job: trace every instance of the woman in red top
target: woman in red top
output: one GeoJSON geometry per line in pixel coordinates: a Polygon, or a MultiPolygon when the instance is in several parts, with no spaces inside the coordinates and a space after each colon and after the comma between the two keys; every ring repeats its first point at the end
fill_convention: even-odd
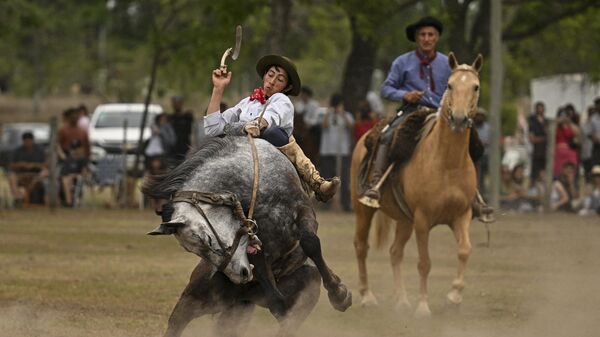
{"type": "Polygon", "coordinates": [[[553,176],[556,177],[560,175],[563,165],[570,162],[576,165],[576,171],[579,163],[576,144],[577,144],[578,130],[564,110],[558,112],[557,121],[557,125],[555,141],[554,163],[553,168],[553,176]]]}
{"type": "Polygon", "coordinates": [[[355,142],[357,141],[378,122],[376,115],[372,110],[368,101],[364,100],[359,103],[358,112],[359,115],[357,119],[358,121],[354,127],[354,138],[355,142]]]}

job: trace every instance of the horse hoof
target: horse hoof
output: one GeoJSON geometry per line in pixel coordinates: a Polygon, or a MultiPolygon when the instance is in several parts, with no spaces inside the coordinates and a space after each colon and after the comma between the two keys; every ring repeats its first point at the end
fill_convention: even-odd
{"type": "Polygon", "coordinates": [[[430,318],[431,316],[431,312],[427,303],[425,302],[420,302],[414,314],[415,318],[419,319],[430,318]]]}
{"type": "Polygon", "coordinates": [[[372,292],[369,290],[362,295],[361,306],[362,307],[373,307],[378,305],[378,301],[372,292]]]}
{"type": "Polygon", "coordinates": [[[346,286],[342,284],[340,284],[337,289],[338,290],[328,292],[329,301],[334,308],[335,309],[342,312],[346,311],[352,304],[352,293],[348,290],[346,286]]]}
{"type": "Polygon", "coordinates": [[[448,303],[456,306],[460,305],[462,301],[462,296],[458,291],[454,290],[453,290],[448,293],[446,298],[448,303]]]}

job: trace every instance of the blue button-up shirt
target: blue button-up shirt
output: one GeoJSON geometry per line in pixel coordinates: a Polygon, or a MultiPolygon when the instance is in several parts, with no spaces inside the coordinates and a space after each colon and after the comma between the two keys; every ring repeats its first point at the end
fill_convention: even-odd
{"type": "Polygon", "coordinates": [[[411,91],[423,91],[425,95],[420,99],[419,104],[426,105],[438,108],[443,94],[446,88],[448,79],[451,72],[448,62],[448,57],[440,52],[436,52],[436,57],[431,64],[423,68],[424,78],[421,78],[420,73],[421,62],[414,49],[413,51],[403,54],[394,60],[389,73],[381,88],[381,96],[387,99],[397,101],[402,101],[405,94],[411,91]],[[430,72],[428,67],[432,67],[433,79],[435,86],[435,90],[431,90],[431,85],[430,72]]]}
{"type": "MultiPolygon", "coordinates": [[[[211,136],[217,136],[223,134],[225,125],[232,123],[252,121],[259,117],[265,106],[257,100],[251,100],[247,97],[231,108],[226,110],[222,113],[211,113],[204,118],[204,126],[205,134],[211,136]]],[[[276,126],[281,127],[291,137],[293,129],[294,107],[290,99],[285,94],[277,93],[268,98],[268,105],[264,113],[263,117],[268,122],[269,126],[276,126]]]]}

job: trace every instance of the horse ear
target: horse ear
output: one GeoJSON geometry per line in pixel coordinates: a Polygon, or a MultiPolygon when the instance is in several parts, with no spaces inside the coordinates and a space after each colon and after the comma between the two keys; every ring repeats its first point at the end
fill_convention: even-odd
{"type": "Polygon", "coordinates": [[[483,58],[482,54],[478,54],[477,58],[475,60],[472,65],[473,68],[479,73],[482,67],[483,63],[483,58]]]}
{"type": "Polygon", "coordinates": [[[458,61],[457,61],[455,56],[453,52],[450,52],[448,55],[448,59],[449,65],[452,71],[453,70],[458,66],[458,61]]]}

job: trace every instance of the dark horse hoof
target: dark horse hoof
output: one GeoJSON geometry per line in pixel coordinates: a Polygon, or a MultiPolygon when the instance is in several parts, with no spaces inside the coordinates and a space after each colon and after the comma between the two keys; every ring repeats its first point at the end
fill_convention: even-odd
{"type": "Polygon", "coordinates": [[[336,289],[328,292],[329,300],[334,309],[343,312],[347,310],[352,304],[352,293],[348,290],[346,286],[341,283],[336,289]]]}

